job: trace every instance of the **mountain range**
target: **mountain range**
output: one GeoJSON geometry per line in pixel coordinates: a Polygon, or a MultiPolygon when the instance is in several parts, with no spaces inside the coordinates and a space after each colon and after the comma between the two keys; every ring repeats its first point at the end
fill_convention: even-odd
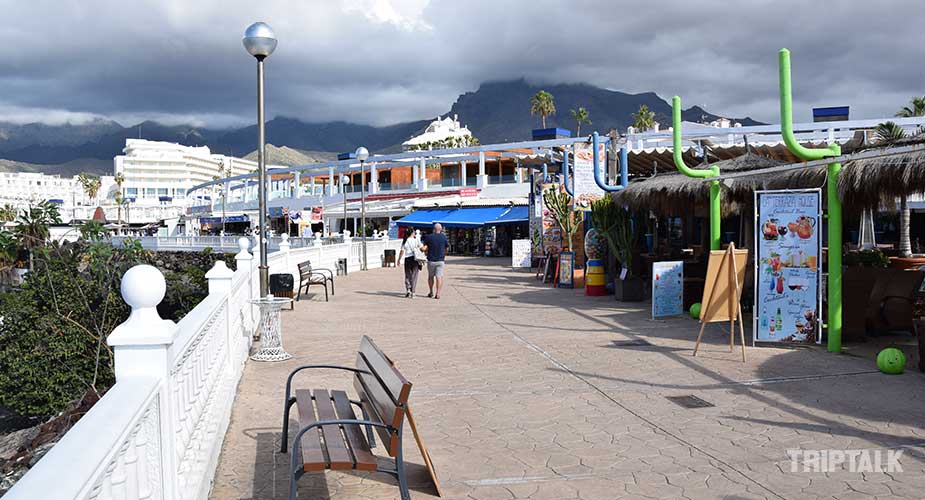
{"type": "MultiPolygon", "coordinates": [[[[100,174],[112,172],[105,161],[122,152],[127,138],[140,138],[192,145],[208,145],[213,152],[243,157],[256,149],[256,125],[232,129],[215,129],[185,125],[171,126],[149,121],[126,127],[114,121],[98,119],[82,124],[47,125],[36,123],[22,125],[0,122],[0,158],[13,161],[0,163],[0,170],[7,170],[12,165],[26,165],[24,169],[64,174],[85,164],[87,171],[100,174]]],[[[588,110],[593,126],[584,126],[585,131],[594,130],[605,132],[612,128],[623,130],[632,123],[632,114],[642,105],[648,106],[662,125],[670,121],[671,105],[653,92],[630,94],[583,84],[536,85],[522,79],[510,81],[482,83],[477,90],[460,95],[445,115],[455,115],[484,144],[530,139],[530,130],[539,127],[539,118],[530,114],[529,98],[542,88],[554,95],[557,113],[547,118],[547,127],[575,128],[569,110],[582,106],[588,110]]],[[[361,144],[375,152],[397,152],[403,141],[422,132],[433,118],[379,127],[343,122],[308,123],[294,118],[279,116],[266,123],[267,142],[289,149],[285,156],[302,159],[292,153],[296,151],[316,159],[329,157],[332,152],[351,151],[361,144]]],[[[697,122],[714,120],[720,116],[695,106],[683,111],[683,119],[697,122]]],[[[733,119],[747,126],[760,123],[746,117],[733,119]]]]}

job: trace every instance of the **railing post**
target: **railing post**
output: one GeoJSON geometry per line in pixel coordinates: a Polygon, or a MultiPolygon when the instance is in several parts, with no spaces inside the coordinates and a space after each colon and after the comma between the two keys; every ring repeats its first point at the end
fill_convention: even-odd
{"type": "Polygon", "coordinates": [[[226,350],[229,363],[237,372],[237,367],[234,362],[237,346],[239,340],[235,338],[232,328],[233,322],[233,315],[231,299],[232,282],[235,274],[229,269],[223,260],[217,260],[211,269],[204,275],[208,282],[208,295],[217,294],[224,296],[225,308],[225,318],[226,350]]]}
{"type": "Polygon", "coordinates": [[[133,376],[155,377],[161,381],[158,393],[160,452],[159,459],[163,476],[164,500],[178,498],[178,490],[175,442],[175,411],[169,374],[170,368],[168,349],[172,342],[176,329],[176,324],[159,316],[156,307],[165,298],[166,284],[164,277],[158,269],[149,265],[137,265],[128,270],[123,276],[121,282],[121,295],[132,311],[128,319],[114,329],[106,340],[113,349],[116,380],[133,376]]]}
{"type": "Polygon", "coordinates": [[[279,250],[283,253],[284,257],[284,268],[283,272],[288,273],[290,268],[290,256],[291,244],[289,240],[289,235],[284,232],[281,236],[281,241],[279,244],[279,250]]]}
{"type": "MultiPolygon", "coordinates": [[[[247,287],[248,293],[248,305],[253,298],[253,290],[254,292],[252,266],[253,257],[248,251],[251,240],[243,236],[238,239],[239,253],[235,255],[237,272],[246,272],[248,283],[247,287]]],[[[248,319],[249,323],[245,328],[250,329],[254,324],[253,305],[247,306],[248,314],[248,319]]]]}
{"type": "Polygon", "coordinates": [[[321,232],[316,232],[315,234],[314,232],[313,246],[317,247],[321,247],[323,245],[322,234],[321,232]]]}

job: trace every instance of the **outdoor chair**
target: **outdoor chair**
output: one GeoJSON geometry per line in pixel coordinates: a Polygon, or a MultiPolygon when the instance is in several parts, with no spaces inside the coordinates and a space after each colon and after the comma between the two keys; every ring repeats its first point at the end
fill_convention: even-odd
{"type": "MultiPolygon", "coordinates": [[[[332,270],[328,268],[311,267],[311,270],[320,274],[326,278],[331,285],[331,295],[335,295],[334,288],[334,277],[336,273],[332,270]]],[[[310,267],[311,265],[310,260],[305,261],[310,267]]]]}
{"type": "Polygon", "coordinates": [[[366,335],[362,337],[354,368],[332,365],[303,365],[290,373],[286,383],[286,398],[284,404],[281,452],[287,452],[290,411],[293,405],[297,406],[299,431],[293,439],[290,462],[290,500],[296,499],[298,479],[306,472],[322,472],[326,470],[353,470],[389,473],[397,478],[402,500],[410,500],[403,455],[403,428],[412,384],[395,368],[391,361],[366,335]],[[292,384],[293,378],[298,372],[310,369],[333,369],[354,372],[353,383],[359,399],[350,399],[345,391],[322,389],[296,389],[293,395],[292,384]],[[388,456],[394,458],[394,469],[381,467],[371,449],[375,446],[374,427],[388,456]],[[356,419],[353,405],[361,410],[363,419],[356,419]]]}
{"type": "MultiPolygon", "coordinates": [[[[314,284],[318,284],[324,286],[325,296],[325,300],[328,301],[328,287],[327,285],[329,277],[322,273],[312,269],[310,262],[306,261],[298,265],[300,277],[300,282],[296,301],[300,301],[303,288],[305,289],[305,293],[307,293],[310,286],[314,284]]],[[[333,279],[331,279],[332,284],[333,286],[333,279]]]]}

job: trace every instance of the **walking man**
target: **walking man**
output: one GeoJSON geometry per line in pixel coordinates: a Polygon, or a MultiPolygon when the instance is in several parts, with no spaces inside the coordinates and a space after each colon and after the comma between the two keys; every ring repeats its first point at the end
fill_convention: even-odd
{"type": "Polygon", "coordinates": [[[447,238],[442,232],[442,224],[435,223],[431,234],[425,236],[423,242],[426,247],[428,275],[428,283],[430,291],[427,297],[432,297],[436,299],[440,299],[444,279],[445,269],[445,259],[448,242],[447,238]]]}

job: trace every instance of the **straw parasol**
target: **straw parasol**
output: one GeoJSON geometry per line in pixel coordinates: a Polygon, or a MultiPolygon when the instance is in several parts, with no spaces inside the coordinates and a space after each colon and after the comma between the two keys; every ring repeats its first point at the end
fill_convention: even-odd
{"type": "MultiPolygon", "coordinates": [[[[636,209],[648,209],[667,214],[690,213],[693,207],[706,204],[709,197],[709,183],[702,179],[688,177],[676,171],[631,182],[626,189],[615,193],[616,201],[636,209]]],[[[754,190],[767,189],[775,174],[757,174],[753,176],[725,180],[723,184],[723,214],[737,213],[750,204],[754,190]]],[[[750,152],[738,157],[715,163],[722,173],[743,172],[768,168],[780,165],[785,162],[761,156],[750,152]]]]}

